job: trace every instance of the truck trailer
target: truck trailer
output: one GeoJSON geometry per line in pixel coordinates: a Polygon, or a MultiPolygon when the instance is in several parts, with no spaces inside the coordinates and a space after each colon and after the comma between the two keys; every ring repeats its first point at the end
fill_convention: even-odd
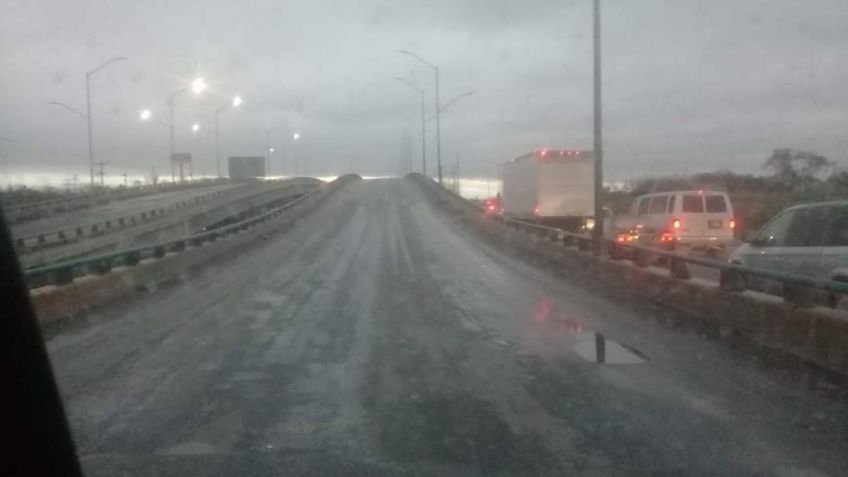
{"type": "Polygon", "coordinates": [[[595,163],[592,151],[586,151],[562,149],[541,149],[513,159],[502,166],[502,208],[504,215],[560,228],[570,231],[578,231],[593,223],[594,209],[594,171],[595,163]]]}

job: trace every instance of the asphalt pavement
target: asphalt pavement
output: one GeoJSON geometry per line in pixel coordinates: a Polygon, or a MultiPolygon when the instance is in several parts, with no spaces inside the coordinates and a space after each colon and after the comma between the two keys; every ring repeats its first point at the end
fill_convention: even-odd
{"type": "Polygon", "coordinates": [[[810,390],[724,344],[663,326],[639,312],[481,243],[425,199],[414,183],[400,179],[359,181],[344,188],[296,226],[177,284],[93,314],[63,330],[52,331],[48,344],[84,467],[91,476],[455,475],[508,475],[603,476],[630,475],[714,475],[839,476],[848,468],[848,413],[844,402],[810,390]]]}

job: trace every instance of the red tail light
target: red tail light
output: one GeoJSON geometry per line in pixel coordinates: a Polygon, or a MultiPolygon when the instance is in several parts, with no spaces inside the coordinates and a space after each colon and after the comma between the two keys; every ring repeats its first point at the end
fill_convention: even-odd
{"type": "Polygon", "coordinates": [[[682,224],[682,223],[680,219],[674,219],[672,223],[672,228],[675,229],[680,229],[682,224]]]}
{"type": "Polygon", "coordinates": [[[533,210],[533,214],[538,216],[540,213],[540,209],[538,204],[534,206],[533,210]]]}
{"type": "Polygon", "coordinates": [[[730,220],[729,225],[730,229],[735,229],[736,225],[736,221],[734,217],[733,219],[730,220]]]}

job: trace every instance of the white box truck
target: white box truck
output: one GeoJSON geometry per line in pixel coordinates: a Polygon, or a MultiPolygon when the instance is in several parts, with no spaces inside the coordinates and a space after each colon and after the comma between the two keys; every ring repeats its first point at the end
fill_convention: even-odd
{"type": "Polygon", "coordinates": [[[586,223],[586,219],[594,217],[594,169],[595,163],[592,151],[549,149],[543,149],[523,155],[508,162],[502,167],[502,208],[504,215],[524,219],[573,231],[579,231],[586,223]]]}

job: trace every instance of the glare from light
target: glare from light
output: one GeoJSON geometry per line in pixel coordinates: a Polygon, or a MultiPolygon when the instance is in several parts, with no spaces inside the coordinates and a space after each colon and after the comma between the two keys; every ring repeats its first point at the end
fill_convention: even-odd
{"type": "Polygon", "coordinates": [[[235,96],[233,99],[232,103],[233,107],[238,107],[243,104],[243,99],[239,96],[235,96]]]}
{"type": "Polygon", "coordinates": [[[295,132],[292,137],[293,137],[293,140],[298,140],[300,138],[300,134],[299,132],[295,132]]]}
{"type": "Polygon", "coordinates": [[[148,109],[145,109],[139,112],[139,119],[144,121],[150,119],[152,116],[152,111],[148,109]]]}
{"type": "Polygon", "coordinates": [[[191,88],[192,92],[196,94],[200,94],[207,88],[207,84],[203,78],[197,78],[191,82],[191,88]]]}
{"type": "Polygon", "coordinates": [[[198,132],[200,129],[200,123],[194,123],[191,128],[193,132],[198,132]]]}
{"type": "Polygon", "coordinates": [[[271,153],[275,152],[274,148],[269,148],[269,152],[271,153]]]}

